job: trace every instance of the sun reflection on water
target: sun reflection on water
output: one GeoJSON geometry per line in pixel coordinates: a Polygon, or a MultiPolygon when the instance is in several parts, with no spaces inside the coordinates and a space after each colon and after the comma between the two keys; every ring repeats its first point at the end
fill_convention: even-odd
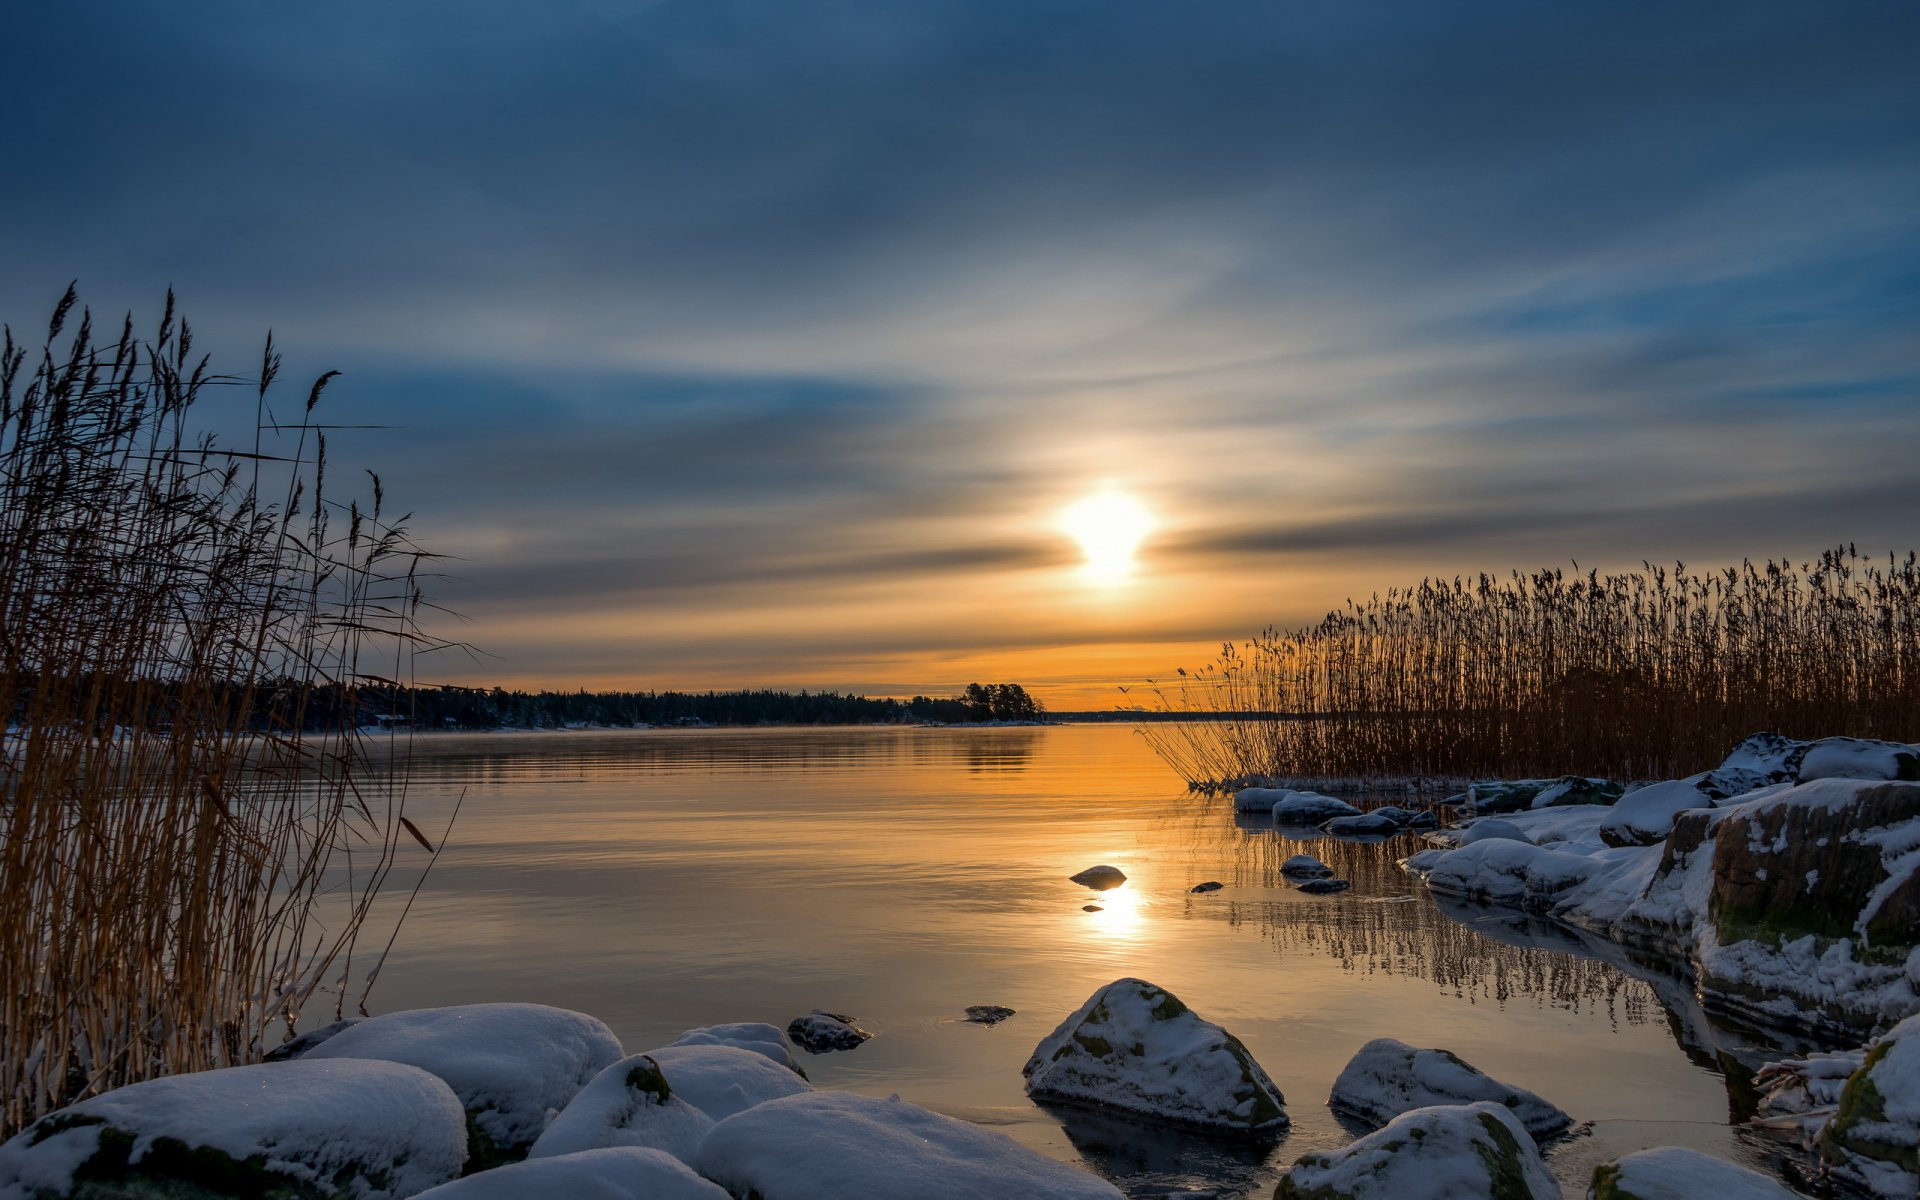
{"type": "Polygon", "coordinates": [[[1085,913],[1089,920],[1088,928],[1093,933],[1117,940],[1132,940],[1140,934],[1145,915],[1143,909],[1143,894],[1127,883],[1118,887],[1090,895],[1086,903],[1100,910],[1085,913]]]}

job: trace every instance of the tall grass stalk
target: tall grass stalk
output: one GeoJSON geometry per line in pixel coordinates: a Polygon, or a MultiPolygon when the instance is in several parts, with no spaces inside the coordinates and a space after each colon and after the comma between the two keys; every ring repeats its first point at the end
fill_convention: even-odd
{"type": "Polygon", "coordinates": [[[1454,780],[1575,773],[1637,779],[1682,776],[1716,765],[1739,738],[1764,729],[1802,737],[1847,735],[1908,740],[1920,735],[1920,563],[1913,554],[1871,561],[1847,545],[1798,565],[1782,560],[1695,573],[1679,563],[1616,574],[1556,570],[1434,581],[1348,603],[1315,625],[1227,644],[1213,664],[1152,687],[1161,709],[1196,717],[1195,722],[1143,724],[1142,732],[1167,761],[1198,787],[1255,779],[1454,780]]]}
{"type": "Polygon", "coordinates": [[[377,892],[405,846],[428,841],[403,816],[405,757],[387,737],[375,753],[354,733],[351,705],[306,705],[313,690],[406,676],[411,654],[421,648],[420,554],[385,507],[377,477],[369,505],[330,494],[324,429],[312,417],[331,372],[284,421],[270,407],[280,361],[270,339],[244,403],[255,430],[251,448],[230,450],[195,432],[194,409],[216,386],[231,395],[243,381],[212,374],[171,299],[151,341],[137,337],[131,318],[104,341],[69,289],[34,356],[7,329],[0,365],[0,697],[9,721],[0,769],[0,1135],[85,1095],[153,1076],[249,1062],[323,995],[336,1015],[356,969],[353,949],[377,892]]]}

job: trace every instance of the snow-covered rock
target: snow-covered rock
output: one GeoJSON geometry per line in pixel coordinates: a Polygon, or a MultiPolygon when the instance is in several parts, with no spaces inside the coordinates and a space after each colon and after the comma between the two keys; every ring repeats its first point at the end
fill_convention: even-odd
{"type": "Polygon", "coordinates": [[[1571,1123],[1569,1115],[1534,1093],[1493,1079],[1446,1050],[1417,1048],[1389,1037],[1368,1042],[1345,1067],[1333,1085],[1329,1105],[1375,1128],[1408,1111],[1438,1105],[1459,1105],[1489,1100],[1507,1107],[1534,1138],[1544,1138],[1565,1130],[1571,1123]]]}
{"type": "Polygon", "coordinates": [[[1901,1021],[1868,1051],[1862,1065],[1843,1086],[1834,1115],[1827,1121],[1820,1134],[1821,1157],[1835,1176],[1876,1196],[1894,1200],[1911,1200],[1920,1193],[1920,1014],[1901,1021]]]}
{"type": "Polygon", "coordinates": [[[1108,890],[1117,887],[1126,882],[1127,876],[1118,868],[1110,865],[1100,864],[1083,870],[1070,877],[1070,881],[1095,890],[1108,890]]]}
{"type": "Polygon", "coordinates": [[[760,1103],[813,1089],[804,1078],[773,1063],[753,1051],[727,1046],[696,1046],[674,1045],[647,1052],[663,1073],[674,1095],[718,1121],[760,1103]]]}
{"type": "MultiPolygon", "coordinates": [[[[560,1111],[528,1151],[528,1159],[544,1158],[614,1147],[633,1147],[657,1150],[689,1163],[702,1138],[715,1122],[712,1117],[676,1094],[654,1058],[642,1053],[616,1062],[599,1073],[560,1111]]],[[[798,1082],[798,1078],[749,1051],[711,1047],[683,1048],[686,1052],[736,1054],[753,1060],[767,1070],[798,1082]]]]}
{"type": "Polygon", "coordinates": [[[1243,788],[1234,794],[1235,812],[1254,814],[1271,815],[1274,805],[1278,802],[1296,794],[1293,789],[1258,787],[1243,788]]]}
{"type": "Polygon", "coordinates": [[[475,1004],[383,1014],[357,1023],[307,1052],[298,1062],[340,1059],[375,1059],[418,1066],[445,1081],[466,1109],[478,1134],[469,1151],[483,1166],[522,1156],[545,1129],[550,1115],[561,1109],[600,1072],[624,1056],[619,1041],[605,1025],[589,1015],[536,1004],[475,1004]]]}
{"type": "Polygon", "coordinates": [[[1026,1149],[1002,1134],[931,1112],[895,1097],[882,1099],[839,1092],[814,1092],[771,1101],[719,1122],[703,1141],[694,1166],[701,1174],[739,1196],[752,1195],[764,1200],[848,1200],[855,1197],[911,1197],[915,1200],[1120,1200],[1121,1192],[1101,1179],[1026,1149]]]}
{"type": "Polygon", "coordinates": [[[1750,736],[1736,746],[1721,766],[1751,771],[1764,776],[1768,782],[1802,783],[1829,778],[1892,781],[1920,781],[1920,745],[1842,737],[1805,741],[1789,738],[1776,733],[1758,733],[1750,736]]]}
{"type": "Polygon", "coordinates": [[[1333,875],[1332,868],[1316,857],[1309,854],[1297,854],[1290,857],[1283,862],[1280,868],[1282,874],[1290,878],[1324,878],[1333,875]]]}
{"type": "Polygon", "coordinates": [[[1497,780],[1477,781],[1470,785],[1466,794],[1474,811],[1480,814],[1507,813],[1565,805],[1608,805],[1618,799],[1624,791],[1622,786],[1604,779],[1572,776],[1554,778],[1501,781],[1497,780]]]}
{"type": "Polygon", "coordinates": [[[1402,824],[1391,816],[1384,816],[1377,812],[1331,818],[1319,826],[1325,832],[1334,836],[1384,836],[1399,833],[1402,824]]]}
{"type": "Polygon", "coordinates": [[[1456,835],[1452,843],[1456,847],[1483,841],[1504,839],[1531,844],[1531,839],[1515,823],[1492,817],[1477,820],[1456,835]]]}
{"type": "Polygon", "coordinates": [[[1663,781],[1630,791],[1617,801],[1598,826],[1601,839],[1612,846],[1649,845],[1660,842],[1672,831],[1675,816],[1688,809],[1714,807],[1724,801],[1751,793],[1769,782],[1757,772],[1735,768],[1723,768],[1676,780],[1663,781]]]}
{"type": "Polygon", "coordinates": [[[1412,822],[1420,815],[1409,809],[1391,805],[1374,808],[1368,815],[1384,818],[1393,822],[1397,826],[1405,826],[1412,822]]]}
{"type": "Polygon", "coordinates": [[[1752,1125],[1795,1134],[1810,1145],[1836,1108],[1845,1083],[1861,1066],[1868,1051],[1864,1047],[1851,1050],[1812,1053],[1804,1057],[1765,1062],[1754,1075],[1753,1086],[1761,1092],[1752,1125]]]}
{"type": "Polygon", "coordinates": [[[1422,870],[1429,887],[1436,892],[1476,900],[1510,904],[1538,912],[1549,907],[1563,893],[1590,877],[1596,866],[1589,857],[1503,838],[1493,838],[1474,842],[1431,858],[1423,854],[1405,860],[1410,868],[1422,870]]]}
{"type": "Polygon", "coordinates": [[[790,1040],[811,1055],[855,1048],[873,1036],[870,1032],[853,1025],[853,1017],[817,1010],[794,1019],[787,1026],[786,1034],[790,1040]]]}
{"type": "Polygon", "coordinates": [[[264,1054],[264,1060],[268,1062],[287,1061],[298,1057],[339,1033],[364,1019],[356,1016],[342,1019],[289,1039],[264,1054]]]}
{"type": "Polygon", "coordinates": [[[1122,978],[1101,988],[1038,1045],[1023,1069],[1029,1093],[1036,1097],[1122,1110],[1150,1120],[1237,1134],[1257,1134],[1287,1126],[1283,1095],[1241,1042],[1218,1026],[1203,1020],[1169,991],[1137,978],[1122,978]]]}
{"type": "Polygon", "coordinates": [[[1351,885],[1347,880],[1328,878],[1302,880],[1296,886],[1296,890],[1311,895],[1325,895],[1338,893],[1349,889],[1351,885]]]}
{"type": "Polygon", "coordinates": [[[0,1197],[68,1196],[85,1180],[91,1195],[148,1194],[313,1194],[365,1200],[408,1196],[457,1177],[467,1153],[466,1115],[447,1084],[421,1069],[389,1062],[303,1059],[169,1076],[119,1088],[47,1115],[0,1147],[0,1197]]]}
{"type": "Polygon", "coordinates": [[[1797,1194],[1769,1176],[1693,1150],[1673,1147],[1658,1147],[1626,1155],[1595,1167],[1587,1200],[1785,1200],[1794,1200],[1797,1194]]]}
{"type": "Polygon", "coordinates": [[[1361,815],[1361,810],[1355,806],[1331,796],[1308,792],[1293,792],[1276,802],[1271,810],[1274,819],[1278,824],[1319,826],[1336,817],[1361,815]]]}
{"type": "Polygon", "coordinates": [[[484,1171],[421,1193],[417,1200],[532,1200],[550,1198],[569,1200],[730,1200],[727,1191],[698,1175],[682,1161],[659,1151],[633,1147],[616,1147],[523,1161],[484,1171]]]}
{"type": "Polygon", "coordinates": [[[1504,1106],[1487,1101],[1464,1106],[1438,1106],[1411,1110],[1342,1149],[1305,1155],[1280,1180],[1274,1200],[1561,1200],[1561,1192],[1526,1131],[1504,1106]]]}
{"type": "Polygon", "coordinates": [[[671,1044],[677,1046],[720,1045],[755,1051],[805,1078],[805,1073],[792,1051],[791,1045],[781,1030],[771,1024],[755,1022],[741,1022],[701,1027],[685,1031],[671,1044]]]}

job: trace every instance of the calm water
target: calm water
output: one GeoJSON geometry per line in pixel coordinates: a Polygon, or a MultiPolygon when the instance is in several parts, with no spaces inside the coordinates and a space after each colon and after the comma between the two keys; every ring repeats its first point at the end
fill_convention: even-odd
{"type": "Polygon", "coordinates": [[[375,1011],[475,1001],[530,1000],[587,1011],[609,1023],[631,1052],[664,1043],[691,1026],[727,1021],[785,1022],[816,1007],[853,1015],[878,1036],[857,1050],[806,1059],[817,1085],[904,1098],[999,1129],[1048,1155],[1085,1163],[1141,1197],[1184,1185],[1268,1195],[1273,1177],[1302,1153],[1351,1140],[1323,1103],[1333,1079],[1359,1045],[1379,1035],[1452,1050],[1497,1077],[1538,1091],[1593,1127],[1551,1152],[1557,1174],[1583,1187],[1592,1162],[1647,1145],[1679,1144],[1764,1167],[1771,1148],[1729,1122],[1729,1093],[1684,1002],[1670,1012],[1651,984],[1575,950],[1573,943],[1493,912],[1446,916],[1392,864],[1418,843],[1301,842],[1232,813],[1230,800],[1196,797],[1124,726],[990,729],[862,729],[513,734],[418,739],[409,811],[430,830],[463,788],[467,795],[450,847],[419,897],[373,997],[375,1011]],[[1151,979],[1242,1038],[1286,1093],[1294,1128],[1276,1143],[1249,1151],[1036,1107],[1023,1094],[1020,1067],[1036,1042],[1100,985],[1127,974],[1151,979]],[[1303,896],[1280,881],[1278,863],[1307,849],[1355,883],[1337,897],[1303,896]],[[1119,891],[1091,894],[1066,877],[1097,862],[1119,866],[1131,881],[1119,891]],[[1018,1015],[991,1029],[959,1020],[967,1004],[1006,1004],[1018,1015]],[[1209,895],[1187,893],[1204,879],[1227,884],[1209,895]]]}

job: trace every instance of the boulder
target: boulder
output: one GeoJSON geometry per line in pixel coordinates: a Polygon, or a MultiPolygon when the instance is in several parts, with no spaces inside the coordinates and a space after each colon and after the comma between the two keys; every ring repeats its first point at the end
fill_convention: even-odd
{"type": "Polygon", "coordinates": [[[1260,787],[1249,787],[1236,792],[1234,799],[1236,812],[1250,814],[1271,815],[1275,804],[1282,800],[1300,793],[1292,789],[1260,787]]]}
{"type": "Polygon", "coordinates": [[[1844,737],[1804,741],[1773,733],[1759,733],[1742,740],[1728,755],[1721,767],[1751,771],[1763,776],[1767,782],[1801,783],[1830,778],[1888,781],[1920,781],[1920,745],[1844,737]]]}
{"type": "Polygon", "coordinates": [[[714,1025],[685,1031],[671,1044],[675,1046],[719,1045],[751,1050],[768,1058],[805,1078],[805,1073],[792,1052],[792,1047],[781,1030],[771,1024],[754,1022],[744,1022],[714,1025]]]}
{"type": "Polygon", "coordinates": [[[416,1200],[528,1200],[542,1196],[570,1200],[731,1200],[725,1190],[698,1175],[682,1161],[660,1151],[633,1147],[617,1147],[527,1160],[482,1172],[423,1192],[416,1200]]]}
{"type": "Polygon", "coordinates": [[[1623,794],[1623,786],[1604,779],[1570,776],[1556,778],[1503,781],[1478,781],[1469,786],[1467,796],[1475,812],[1482,814],[1512,813],[1525,810],[1576,804],[1610,805],[1623,794]]]}
{"type": "Polygon", "coordinates": [[[1693,1150],[1673,1147],[1660,1147],[1632,1153],[1596,1166],[1588,1192],[1588,1200],[1738,1200],[1793,1200],[1798,1195],[1771,1177],[1693,1150]]]}
{"type": "Polygon", "coordinates": [[[390,1062],[304,1059],[169,1076],[118,1088],[43,1117],[0,1147],[0,1195],[46,1197],[139,1195],[172,1196],[242,1195],[377,1200],[409,1196],[459,1176],[467,1151],[467,1119],[459,1100],[442,1080],[422,1069],[390,1062]]]}
{"type": "Polygon", "coordinates": [[[1320,829],[1333,836],[1385,836],[1399,833],[1402,824],[1393,817],[1374,812],[1333,818],[1322,823],[1320,829]]]}
{"type": "Polygon", "coordinates": [[[785,1033],[792,1042],[810,1054],[818,1054],[855,1048],[874,1035],[854,1025],[852,1017],[815,1010],[811,1013],[795,1018],[789,1024],[785,1033]]]}
{"type": "Polygon", "coordinates": [[[1070,877],[1071,881],[1095,890],[1108,890],[1117,887],[1126,882],[1127,877],[1119,868],[1103,864],[1088,868],[1070,877]]]}
{"type": "Polygon", "coordinates": [[[1271,811],[1274,820],[1279,824],[1318,826],[1336,817],[1361,815],[1361,809],[1335,797],[1311,792],[1293,792],[1274,804],[1271,811]]]}
{"type": "Polygon", "coordinates": [[[1490,1101],[1507,1107],[1536,1140],[1562,1132],[1572,1123],[1569,1115],[1532,1092],[1497,1081],[1446,1050],[1420,1049],[1387,1037],[1368,1042],[1345,1067],[1333,1085],[1329,1103],[1334,1109],[1377,1128],[1403,1113],[1423,1107],[1490,1101]]]}
{"type": "Polygon", "coordinates": [[[1384,818],[1391,821],[1397,826],[1405,826],[1415,821],[1418,816],[1422,815],[1398,806],[1382,806],[1372,810],[1368,815],[1384,818]]]}
{"type": "Polygon", "coordinates": [[[1283,862],[1280,869],[1282,874],[1290,878],[1324,878],[1332,875],[1332,868],[1316,857],[1309,854],[1298,854],[1290,857],[1283,862]]]}
{"type": "Polygon", "coordinates": [[[1766,777],[1744,768],[1723,768],[1676,780],[1657,782],[1626,793],[1599,824],[1599,834],[1605,844],[1616,847],[1652,845],[1665,839],[1672,830],[1677,814],[1688,809],[1714,807],[1721,802],[1750,793],[1768,784],[1766,777]]]}
{"type": "Polygon", "coordinates": [[[1015,1015],[1015,1010],[1003,1006],[993,1005],[976,1005],[965,1008],[965,1020],[969,1023],[988,1025],[997,1024],[1015,1015]]]}
{"type": "Polygon", "coordinates": [[[1305,1155],[1280,1180],[1274,1200],[1562,1200],[1560,1191],[1531,1138],[1506,1107],[1489,1101],[1463,1106],[1439,1106],[1411,1110],[1342,1149],[1305,1155]]]}
{"type": "Polygon", "coordinates": [[[1070,1102],[1123,1111],[1146,1120],[1237,1135],[1259,1135],[1287,1126],[1283,1095],[1238,1038],[1199,1017],[1169,991],[1137,978],[1122,978],[1098,990],[1037,1047],[1023,1069],[1029,1093],[1037,1099],[1070,1102]]]}
{"type": "Polygon", "coordinates": [[[1121,1193],[1102,1179],[1029,1150],[1002,1134],[932,1112],[894,1097],[883,1099],[841,1092],[822,1091],[792,1096],[756,1106],[717,1124],[704,1140],[694,1165],[699,1173],[737,1195],[768,1200],[850,1200],[857,1197],[907,1197],[930,1200],[1121,1200],[1121,1193]]]}
{"type": "MultiPolygon", "coordinates": [[[[528,1159],[547,1158],[606,1148],[627,1147],[657,1150],[688,1163],[702,1138],[715,1120],[674,1093],[659,1065],[650,1055],[640,1054],[618,1061],[596,1075],[551,1122],[528,1151],[528,1159]]],[[[685,1050],[735,1054],[751,1059],[767,1070],[799,1083],[793,1075],[749,1051],[703,1047],[685,1050]]]]}
{"type": "Polygon", "coordinates": [[[298,1062],[340,1059],[375,1059],[418,1066],[444,1080],[465,1107],[471,1126],[470,1155],[480,1169],[521,1157],[546,1128],[550,1114],[561,1110],[594,1077],[624,1056],[618,1039],[602,1022],[584,1014],[536,1004],[476,1004],[396,1012],[363,1020],[308,1051],[298,1062]]]}
{"type": "Polygon", "coordinates": [[[672,1045],[647,1052],[666,1079],[673,1095],[718,1121],[760,1103],[813,1090],[804,1077],[773,1062],[755,1051],[729,1046],[672,1045]]]}
{"type": "Polygon", "coordinates": [[[1910,1200],[1920,1193],[1920,1014],[1902,1020],[1869,1049],[1861,1065],[1843,1086],[1835,1112],[1820,1132],[1819,1145],[1823,1161],[1834,1177],[1878,1197],[1910,1200]]]}
{"type": "Polygon", "coordinates": [[[1532,840],[1523,830],[1513,823],[1495,818],[1484,818],[1475,821],[1453,839],[1452,844],[1457,847],[1488,840],[1511,840],[1531,844],[1532,840]]]}

